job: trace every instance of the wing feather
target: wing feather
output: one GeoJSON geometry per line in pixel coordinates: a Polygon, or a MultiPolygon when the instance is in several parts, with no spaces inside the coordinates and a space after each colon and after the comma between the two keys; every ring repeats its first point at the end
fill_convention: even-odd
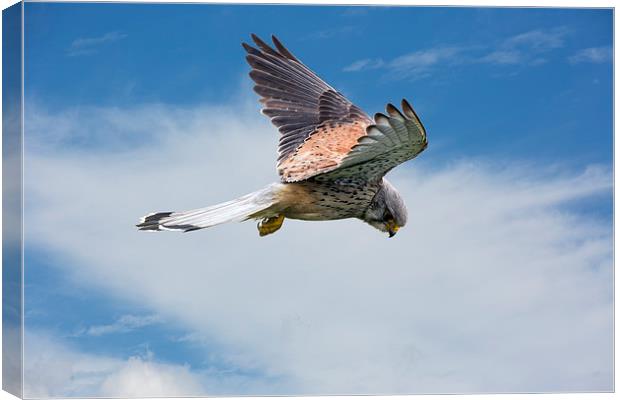
{"type": "Polygon", "coordinates": [[[252,68],[250,76],[255,83],[254,89],[261,97],[260,101],[263,106],[262,113],[270,118],[281,134],[278,150],[278,170],[284,181],[297,180],[293,176],[302,176],[291,171],[305,170],[304,179],[320,171],[327,165],[334,166],[348,153],[359,137],[366,134],[364,128],[373,121],[360,109],[321,79],[290,52],[276,37],[271,36],[275,49],[255,35],[251,35],[256,47],[244,43],[242,44],[247,53],[246,60],[252,68]],[[321,146],[326,146],[332,140],[331,149],[327,152],[334,160],[328,160],[325,155],[313,165],[307,149],[301,150],[308,140],[319,133],[321,146]],[[303,165],[294,164],[303,160],[303,165]],[[300,151],[305,154],[297,156],[300,151]],[[335,148],[342,153],[337,154],[335,148]]]}
{"type": "Polygon", "coordinates": [[[276,37],[272,36],[274,48],[256,36],[251,35],[256,47],[242,43],[247,53],[246,60],[252,68],[250,76],[255,82],[254,88],[263,106],[262,113],[270,118],[281,134],[278,149],[278,171],[285,182],[299,181],[311,178],[322,179],[337,179],[344,177],[357,176],[367,180],[378,179],[397,165],[415,157],[427,147],[426,131],[411,105],[404,99],[401,105],[402,111],[390,103],[386,107],[386,113],[377,113],[373,120],[359,108],[322,80],[289,51],[276,37]]]}
{"type": "Polygon", "coordinates": [[[403,99],[402,104],[403,114],[391,104],[386,105],[387,115],[379,113],[375,114],[375,124],[371,125],[366,128],[367,135],[360,137],[358,141],[336,167],[326,170],[315,178],[319,180],[333,180],[345,177],[358,176],[368,180],[379,179],[397,165],[414,158],[428,147],[426,131],[413,109],[407,101],[403,99]]]}

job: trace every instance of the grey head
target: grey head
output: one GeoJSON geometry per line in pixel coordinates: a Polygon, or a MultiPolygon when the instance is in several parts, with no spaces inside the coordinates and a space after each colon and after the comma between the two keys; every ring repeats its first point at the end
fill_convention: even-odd
{"type": "Polygon", "coordinates": [[[405,204],[397,190],[385,179],[383,179],[379,190],[373,199],[370,205],[365,212],[362,219],[369,224],[379,230],[388,233],[389,237],[393,237],[400,228],[406,225],[407,219],[407,210],[405,204]]]}

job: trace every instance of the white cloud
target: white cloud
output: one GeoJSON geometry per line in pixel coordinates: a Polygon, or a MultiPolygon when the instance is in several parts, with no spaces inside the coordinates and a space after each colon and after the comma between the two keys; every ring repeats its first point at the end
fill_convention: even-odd
{"type": "Polygon", "coordinates": [[[66,53],[70,56],[84,55],[96,53],[101,45],[118,41],[127,37],[128,35],[121,32],[115,31],[106,33],[98,37],[94,37],[78,38],[73,41],[66,53]]]}
{"type": "Polygon", "coordinates": [[[480,62],[498,64],[519,64],[522,60],[522,55],[519,51],[513,50],[496,50],[484,56],[479,59],[480,62]]]}
{"type": "Polygon", "coordinates": [[[565,43],[565,38],[569,31],[565,28],[561,27],[547,30],[541,29],[533,30],[510,37],[503,42],[503,46],[508,48],[521,47],[525,47],[537,51],[546,51],[557,48],[563,47],[565,43]]]}
{"type": "Polygon", "coordinates": [[[403,76],[408,76],[414,78],[422,77],[428,74],[431,68],[440,63],[452,64],[454,62],[460,62],[460,59],[456,57],[465,49],[457,47],[443,47],[418,51],[394,58],[389,64],[389,68],[392,74],[403,76]]]}
{"type": "Polygon", "coordinates": [[[316,31],[307,35],[302,38],[305,40],[320,40],[329,39],[335,37],[345,36],[356,35],[360,33],[360,28],[350,25],[346,25],[337,27],[325,29],[316,31]]]}
{"type": "MultiPolygon", "coordinates": [[[[148,307],[169,321],[195,333],[188,340],[208,340],[208,356],[232,367],[228,373],[214,367],[201,374],[203,386],[210,393],[402,393],[546,391],[607,391],[612,389],[612,222],[575,211],[569,206],[594,196],[611,196],[611,171],[595,166],[574,174],[557,167],[508,165],[500,168],[473,159],[441,167],[431,165],[432,147],[414,162],[389,175],[410,206],[410,223],[393,240],[358,221],[311,222],[287,221],[279,233],[260,239],[253,223],[227,225],[188,234],[137,232],[133,226],[147,211],[188,209],[223,201],[254,190],[277,178],[274,169],[276,131],[254,110],[219,107],[172,108],[159,105],[125,110],[93,109],[85,115],[71,110],[51,116],[42,108],[27,107],[27,120],[47,121],[58,117],[66,123],[48,144],[46,124],[27,124],[26,230],[28,246],[43,246],[64,260],[62,272],[85,285],[103,287],[113,296],[148,307]],[[104,135],[117,145],[77,149],[66,146],[67,138],[79,132],[85,143],[98,142],[87,135],[104,135]],[[235,375],[236,370],[261,372],[253,375],[235,375]]],[[[140,364],[126,380],[150,374],[140,364]]]]}
{"type": "Polygon", "coordinates": [[[363,59],[354,62],[351,64],[343,68],[343,71],[350,72],[364,70],[381,68],[384,64],[384,61],[380,59],[363,59]]]}
{"type": "Polygon", "coordinates": [[[91,326],[80,331],[77,335],[82,335],[99,336],[114,333],[123,333],[132,331],[141,328],[162,322],[161,316],[155,315],[123,315],[111,324],[91,326]]]}
{"type": "Polygon", "coordinates": [[[592,63],[602,63],[610,61],[612,59],[613,53],[611,47],[607,46],[602,46],[600,47],[594,47],[582,49],[577,52],[569,58],[569,62],[574,64],[579,63],[583,63],[587,62],[592,63]]]}
{"type": "Polygon", "coordinates": [[[101,385],[101,393],[108,397],[132,397],[132,398],[173,396],[177,397],[201,394],[206,395],[202,386],[200,377],[192,374],[187,366],[160,364],[133,357],[128,360],[117,370],[105,378],[101,385]]]}
{"type": "Polygon", "coordinates": [[[462,55],[467,52],[467,48],[452,46],[450,47],[440,47],[421,50],[405,54],[388,61],[377,58],[369,58],[358,60],[343,68],[344,71],[353,72],[375,69],[383,69],[387,71],[388,76],[392,79],[419,79],[430,75],[433,69],[440,65],[451,65],[460,64],[464,62],[462,55]]]}
{"type": "Polygon", "coordinates": [[[205,395],[200,377],[185,366],[154,362],[151,355],[131,357],[125,360],[80,352],[62,343],[55,341],[50,334],[28,331],[26,336],[24,396],[30,398],[67,397],[128,397],[185,396],[199,393],[205,395]]]}
{"type": "Polygon", "coordinates": [[[451,67],[469,65],[482,63],[496,65],[519,65],[534,66],[544,64],[547,60],[542,56],[553,50],[565,46],[565,37],[570,33],[566,28],[561,27],[547,30],[540,29],[525,32],[500,40],[496,43],[473,46],[455,45],[434,47],[404,54],[388,61],[369,58],[357,60],[342,69],[347,72],[354,72],[373,69],[384,69],[389,77],[393,79],[419,79],[431,76],[443,67],[451,67]]]}
{"type": "Polygon", "coordinates": [[[503,40],[496,48],[489,53],[477,59],[478,62],[502,65],[515,64],[520,64],[533,66],[545,63],[546,59],[541,56],[555,49],[565,46],[565,37],[570,33],[566,28],[560,27],[546,30],[541,29],[533,30],[515,35],[503,40]]]}

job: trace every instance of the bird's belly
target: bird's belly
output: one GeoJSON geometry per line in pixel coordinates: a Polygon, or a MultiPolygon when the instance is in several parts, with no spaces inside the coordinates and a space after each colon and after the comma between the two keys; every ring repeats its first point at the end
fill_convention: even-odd
{"type": "Polygon", "coordinates": [[[297,206],[287,209],[284,214],[286,218],[292,219],[312,221],[320,221],[341,219],[358,217],[362,213],[358,213],[357,210],[349,209],[344,209],[340,207],[326,207],[322,205],[315,205],[311,206],[297,206]]]}
{"type": "Polygon", "coordinates": [[[284,216],[291,219],[308,220],[332,220],[348,218],[358,218],[362,216],[376,193],[376,190],[373,185],[354,183],[341,184],[330,182],[321,182],[303,181],[303,182],[284,184],[282,203],[284,216]]]}

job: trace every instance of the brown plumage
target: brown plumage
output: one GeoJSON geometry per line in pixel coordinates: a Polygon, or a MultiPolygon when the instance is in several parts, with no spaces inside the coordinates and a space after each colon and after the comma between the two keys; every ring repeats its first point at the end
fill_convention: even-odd
{"type": "Polygon", "coordinates": [[[141,230],[195,230],[230,221],[259,219],[259,233],[263,236],[277,231],[285,218],[308,220],[327,220],[347,218],[358,218],[393,236],[407,221],[407,211],[400,195],[383,176],[399,164],[416,156],[427,147],[426,131],[413,109],[406,100],[402,100],[402,112],[389,103],[386,108],[386,114],[377,113],[373,119],[321,79],[272,36],[273,47],[252,34],[255,46],[243,43],[251,69],[250,76],[255,83],[254,89],[261,98],[262,111],[278,129],[281,134],[278,149],[277,169],[281,177],[281,182],[227,203],[205,208],[183,212],[150,214],[144,218],[138,226],[141,230]]]}

